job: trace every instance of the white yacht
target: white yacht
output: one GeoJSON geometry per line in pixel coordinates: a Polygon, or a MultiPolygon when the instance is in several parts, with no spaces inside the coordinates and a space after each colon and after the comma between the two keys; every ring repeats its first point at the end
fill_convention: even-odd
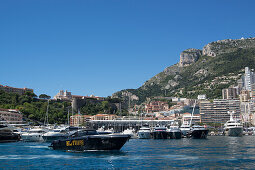
{"type": "Polygon", "coordinates": [[[32,128],[34,129],[30,129],[28,132],[21,134],[21,138],[23,141],[32,142],[42,142],[43,140],[42,135],[48,131],[47,129],[41,128],[32,128]]]}
{"type": "Polygon", "coordinates": [[[187,134],[189,134],[191,130],[190,124],[184,123],[183,123],[179,129],[181,130],[183,136],[187,136],[187,134]]]}
{"type": "Polygon", "coordinates": [[[42,137],[45,142],[49,142],[55,140],[63,139],[68,137],[74,133],[75,132],[77,131],[69,131],[69,129],[64,127],[60,128],[57,128],[52,130],[48,132],[43,134],[42,137]]]}
{"type": "Polygon", "coordinates": [[[233,115],[234,112],[228,112],[230,115],[230,120],[225,123],[224,126],[224,134],[228,136],[243,136],[243,126],[241,122],[235,118],[234,120],[233,115]]]}
{"type": "Polygon", "coordinates": [[[139,135],[137,136],[141,139],[150,139],[151,137],[151,130],[148,126],[144,126],[140,128],[137,134],[139,135]]]}
{"type": "Polygon", "coordinates": [[[135,130],[130,127],[130,128],[127,129],[122,132],[122,134],[129,135],[132,137],[130,138],[137,138],[137,134],[136,136],[135,130]]]}
{"type": "Polygon", "coordinates": [[[182,131],[180,129],[178,125],[172,125],[172,127],[171,125],[169,129],[167,129],[167,130],[169,134],[169,138],[172,139],[181,139],[182,135],[182,131]]]}

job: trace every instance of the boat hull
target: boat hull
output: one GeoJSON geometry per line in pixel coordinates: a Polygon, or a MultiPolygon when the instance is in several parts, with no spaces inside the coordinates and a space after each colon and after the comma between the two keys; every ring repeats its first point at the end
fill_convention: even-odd
{"type": "Polygon", "coordinates": [[[224,134],[228,136],[235,136],[239,137],[243,136],[243,128],[237,127],[233,127],[235,128],[230,128],[224,131],[224,134]]]}
{"type": "Polygon", "coordinates": [[[53,141],[50,147],[51,147],[55,150],[72,150],[77,151],[96,150],[120,150],[125,143],[130,139],[130,136],[128,135],[89,135],[91,136],[87,136],[74,138],[62,140],[57,140],[53,141]]]}
{"type": "Polygon", "coordinates": [[[180,131],[176,132],[169,132],[169,138],[172,139],[181,139],[182,137],[182,132],[180,131]]]}
{"type": "Polygon", "coordinates": [[[0,132],[0,143],[15,142],[19,141],[20,140],[20,136],[21,135],[17,134],[10,132],[0,132]]]}
{"type": "Polygon", "coordinates": [[[153,139],[168,139],[168,133],[165,131],[155,131],[151,133],[153,134],[152,135],[153,139]]]}
{"type": "Polygon", "coordinates": [[[138,132],[138,135],[139,139],[150,139],[151,137],[151,132],[138,132]]]}
{"type": "Polygon", "coordinates": [[[205,130],[193,130],[191,133],[191,137],[195,139],[206,139],[209,131],[208,129],[203,129],[205,130]]]}
{"type": "Polygon", "coordinates": [[[22,141],[29,142],[42,142],[43,141],[42,134],[38,134],[36,133],[34,134],[22,134],[21,137],[22,141]]]}

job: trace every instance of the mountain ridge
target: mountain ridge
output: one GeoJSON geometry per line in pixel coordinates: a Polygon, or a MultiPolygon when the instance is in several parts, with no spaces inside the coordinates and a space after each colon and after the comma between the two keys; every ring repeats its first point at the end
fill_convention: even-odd
{"type": "Polygon", "coordinates": [[[233,40],[232,39],[220,40],[205,45],[201,50],[199,49],[190,48],[181,52],[179,62],[166,68],[161,72],[157,74],[147,81],[140,87],[136,89],[127,89],[119,91],[113,94],[112,97],[121,98],[124,102],[130,99],[133,104],[144,102],[148,98],[159,96],[167,97],[174,96],[195,98],[197,94],[206,94],[210,98],[220,98],[222,89],[234,84],[240,77],[243,72],[244,67],[247,66],[254,68],[255,58],[255,38],[248,38],[246,39],[242,38],[233,40]]]}

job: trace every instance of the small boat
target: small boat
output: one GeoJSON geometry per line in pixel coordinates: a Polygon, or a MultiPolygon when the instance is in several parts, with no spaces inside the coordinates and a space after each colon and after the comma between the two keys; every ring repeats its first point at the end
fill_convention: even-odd
{"type": "Polygon", "coordinates": [[[144,126],[140,128],[137,134],[138,134],[138,138],[141,139],[150,139],[151,137],[151,130],[148,126],[144,126]]]}
{"type": "Polygon", "coordinates": [[[23,141],[30,142],[42,142],[43,140],[42,136],[47,132],[48,132],[48,130],[43,128],[33,128],[35,129],[30,129],[28,132],[21,134],[21,138],[23,141]]]}
{"type": "Polygon", "coordinates": [[[78,128],[76,129],[71,130],[71,128],[67,127],[63,127],[61,128],[57,128],[52,130],[48,132],[43,134],[42,137],[45,142],[52,142],[53,140],[64,139],[68,137],[74,133],[78,130],[78,128]]]}
{"type": "Polygon", "coordinates": [[[122,132],[121,134],[126,135],[130,135],[132,139],[133,138],[137,138],[137,136],[135,132],[135,130],[130,127],[130,128],[127,129],[122,132]]]}
{"type": "Polygon", "coordinates": [[[233,118],[233,113],[235,112],[228,112],[230,115],[230,120],[225,123],[224,126],[224,135],[231,136],[235,136],[239,137],[243,136],[243,126],[241,122],[239,122],[241,121],[233,118]]]}
{"type": "Polygon", "coordinates": [[[2,125],[1,123],[0,128],[0,143],[12,142],[16,142],[20,140],[20,135],[13,132],[12,128],[13,130],[13,128],[8,125],[2,125]]]}
{"type": "Polygon", "coordinates": [[[152,138],[155,139],[167,139],[168,138],[168,134],[167,129],[166,127],[154,127],[153,131],[152,132],[152,138]]]}
{"type": "Polygon", "coordinates": [[[111,129],[104,130],[104,127],[100,127],[102,128],[98,128],[97,132],[99,133],[97,134],[112,134],[115,132],[113,131],[115,130],[111,129]]]}
{"type": "Polygon", "coordinates": [[[125,143],[130,139],[130,135],[113,134],[105,135],[99,135],[96,130],[90,130],[86,129],[88,130],[82,130],[77,132],[69,138],[67,139],[56,140],[52,142],[52,144],[48,147],[52,147],[55,150],[63,150],[82,151],[93,150],[97,151],[104,150],[120,150],[125,143]]]}
{"type": "Polygon", "coordinates": [[[168,133],[170,139],[181,139],[182,137],[182,133],[180,129],[179,130],[179,126],[170,126],[170,127],[168,130],[169,135],[168,133]]]}
{"type": "Polygon", "coordinates": [[[193,125],[191,128],[190,136],[195,139],[206,139],[209,131],[206,127],[198,125],[193,125]]]}

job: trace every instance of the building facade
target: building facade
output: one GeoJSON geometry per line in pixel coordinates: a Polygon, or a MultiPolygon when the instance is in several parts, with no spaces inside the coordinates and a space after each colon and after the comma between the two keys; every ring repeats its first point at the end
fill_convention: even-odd
{"type": "Polygon", "coordinates": [[[169,106],[167,102],[159,101],[151,101],[150,103],[145,105],[145,109],[146,113],[151,113],[156,112],[165,111],[169,110],[169,106]]]}
{"type": "Polygon", "coordinates": [[[0,90],[2,90],[8,93],[17,93],[21,95],[24,95],[27,91],[32,92],[33,92],[33,89],[25,88],[19,88],[7,86],[0,85],[0,90]]]}
{"type": "Polygon", "coordinates": [[[229,116],[228,111],[233,111],[235,112],[234,116],[239,119],[241,118],[240,115],[240,102],[239,100],[227,99],[216,99],[212,101],[213,102],[207,100],[205,101],[201,101],[200,104],[200,108],[201,122],[206,123],[224,123],[230,119],[230,114],[229,116]]]}
{"type": "Polygon", "coordinates": [[[14,109],[1,109],[0,107],[0,121],[5,121],[12,124],[18,124],[23,122],[23,115],[18,111],[20,110],[14,109]]]}

